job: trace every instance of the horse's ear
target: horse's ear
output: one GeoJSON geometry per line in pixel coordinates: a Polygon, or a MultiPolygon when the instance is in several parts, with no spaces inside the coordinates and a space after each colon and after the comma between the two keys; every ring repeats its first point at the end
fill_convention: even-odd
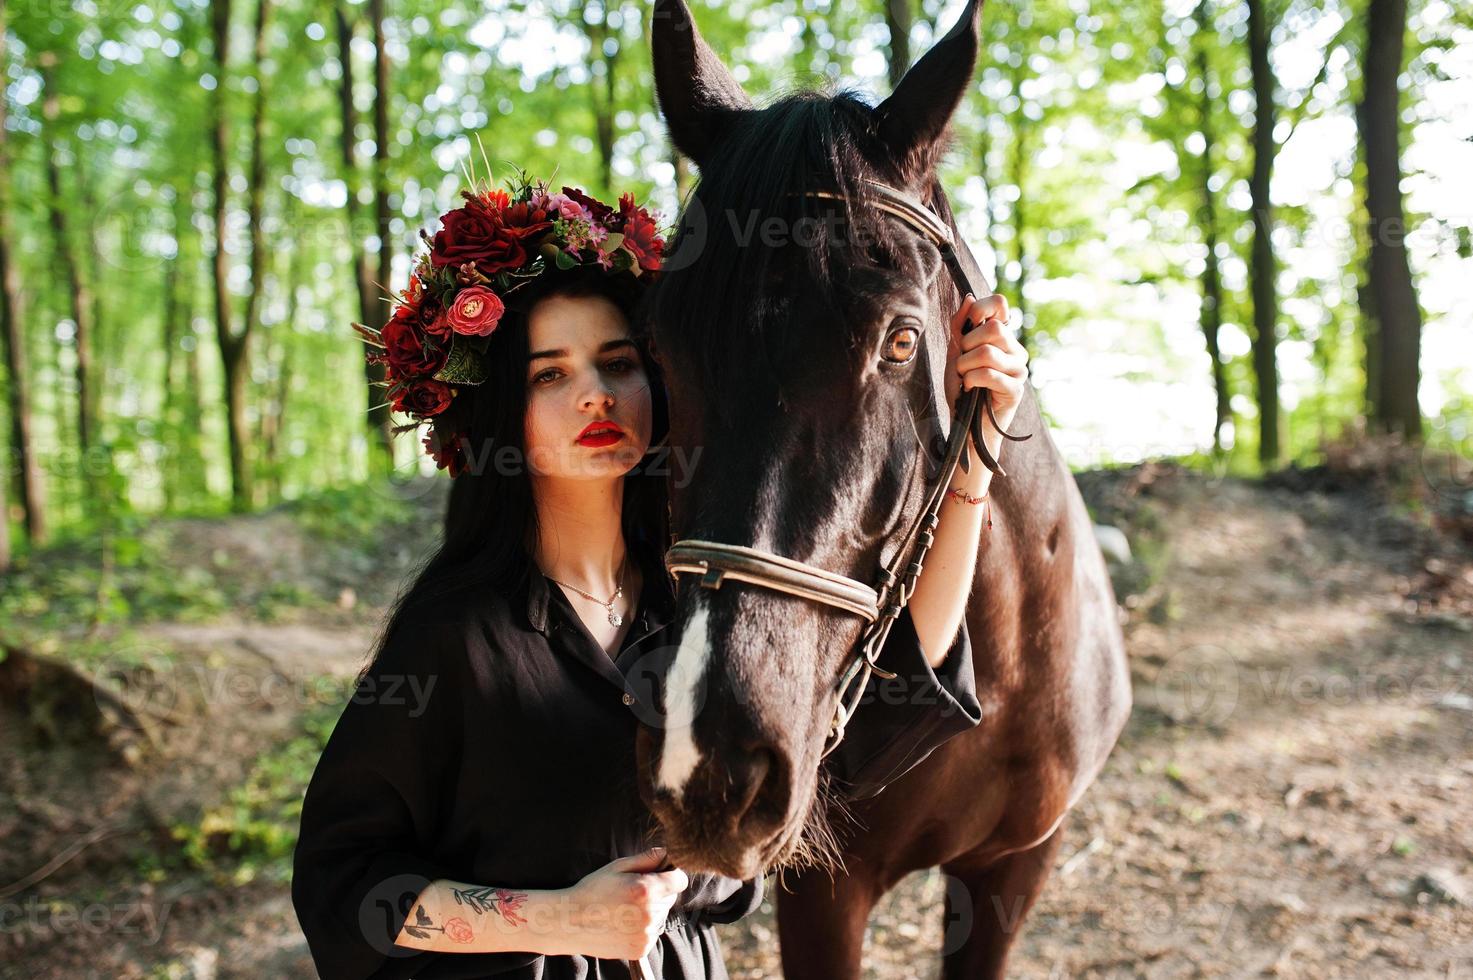
{"type": "Polygon", "coordinates": [[[952,29],[909,69],[889,97],[874,110],[880,134],[907,180],[917,180],[930,171],[936,162],[934,154],[952,116],[970,85],[979,50],[979,21],[983,0],[970,0],[952,29]]]}
{"type": "Polygon", "coordinates": [[[742,111],[753,108],[753,104],[739,83],[699,33],[684,0],[656,0],[652,15],[652,57],[658,103],[666,118],[672,140],[676,147],[699,166],[706,162],[723,132],[742,111]]]}

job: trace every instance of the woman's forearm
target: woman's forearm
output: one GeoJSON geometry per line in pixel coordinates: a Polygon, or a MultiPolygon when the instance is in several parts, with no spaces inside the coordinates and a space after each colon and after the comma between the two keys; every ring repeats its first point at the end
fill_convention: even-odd
{"type": "MultiPolygon", "coordinates": [[[[929,664],[935,669],[940,667],[961,625],[971,590],[982,528],[990,508],[988,504],[970,504],[949,496],[943,502],[933,543],[909,604],[915,629],[929,664]]],[[[958,466],[947,489],[960,489],[973,497],[983,497],[988,491],[992,476],[971,445],[972,461],[971,472],[965,472],[958,466]]],[[[1000,459],[1002,437],[985,416],[982,421],[984,442],[994,459],[1000,459]]],[[[1006,428],[1010,419],[999,416],[999,422],[1006,428]]]]}
{"type": "Polygon", "coordinates": [[[504,888],[437,879],[421,892],[408,915],[395,945],[428,951],[462,953],[512,952],[561,953],[568,933],[566,891],[504,888]]]}

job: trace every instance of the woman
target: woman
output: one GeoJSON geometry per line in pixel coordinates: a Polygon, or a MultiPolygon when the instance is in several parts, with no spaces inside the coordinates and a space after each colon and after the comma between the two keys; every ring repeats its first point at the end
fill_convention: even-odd
{"type": "MultiPolygon", "coordinates": [[[[640,326],[638,300],[659,266],[663,245],[648,214],[626,194],[616,210],[568,187],[559,195],[523,180],[511,191],[466,191],[466,207],[448,213],[388,326],[378,335],[396,407],[433,425],[425,445],[454,478],[442,544],[394,608],[370,666],[327,743],[304,800],[293,878],[293,903],[322,977],[625,977],[622,960],[639,960],[650,977],[725,978],[715,923],[734,921],[758,907],[764,883],[663,868],[657,829],[635,787],[634,734],[646,707],[631,677],[652,653],[670,646],[674,596],[660,557],[668,541],[664,476],[644,471],[667,426],[663,387],[640,326]]],[[[866,797],[980,718],[962,612],[970,584],[989,473],[977,466],[953,479],[954,496],[916,591],[880,656],[879,663],[926,679],[930,696],[862,707],[869,750],[856,759],[847,741],[829,758],[834,774],[853,796],[866,797]],[[923,731],[873,752],[876,736],[923,731]],[[912,726],[918,712],[941,712],[940,723],[912,726]]],[[[967,318],[985,323],[961,339],[951,388],[989,386],[1001,425],[1010,422],[1022,390],[1026,356],[1004,328],[1006,302],[995,296],[966,300],[951,324],[956,335],[967,318]]],[[[1002,439],[989,429],[994,455],[1002,439]]]]}

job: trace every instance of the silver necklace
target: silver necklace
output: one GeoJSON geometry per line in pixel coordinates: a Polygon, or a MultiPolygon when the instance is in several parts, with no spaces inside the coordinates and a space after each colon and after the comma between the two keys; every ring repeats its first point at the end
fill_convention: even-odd
{"type": "Polygon", "coordinates": [[[624,595],[623,580],[628,556],[627,549],[625,559],[621,563],[616,593],[607,602],[577,587],[546,576],[553,582],[570,589],[589,600],[604,606],[607,611],[607,617],[610,624],[616,628],[623,624],[623,616],[614,609],[614,603],[624,595]]]}

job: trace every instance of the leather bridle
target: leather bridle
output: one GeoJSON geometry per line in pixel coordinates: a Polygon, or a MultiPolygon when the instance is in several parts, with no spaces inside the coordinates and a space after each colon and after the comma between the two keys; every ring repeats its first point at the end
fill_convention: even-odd
{"type": "MultiPolygon", "coordinates": [[[[750,547],[693,539],[675,541],[664,558],[667,569],[676,580],[681,573],[699,574],[702,587],[716,589],[728,580],[740,581],[827,605],[858,615],[867,622],[853,656],[835,688],[836,705],[824,757],[837,748],[862,697],[871,673],[890,680],[896,676],[875,663],[891,628],[910,599],[932,544],[947,486],[958,465],[970,472],[968,433],[985,465],[998,476],[1007,475],[985,446],[981,426],[983,407],[996,430],[1011,441],[1024,441],[1032,435],[1014,436],[998,425],[987,388],[970,389],[958,398],[940,469],[917,518],[909,525],[892,560],[880,569],[875,587],[806,563],[750,547]]],[[[936,245],[961,295],[980,295],[963,266],[958,249],[976,266],[967,245],[931,209],[902,191],[878,181],[865,180],[866,189],[874,198],[865,202],[897,218],[936,245]]],[[[836,191],[819,190],[796,196],[843,201],[846,196],[836,191]]],[[[963,332],[976,326],[968,322],[963,332]]]]}

